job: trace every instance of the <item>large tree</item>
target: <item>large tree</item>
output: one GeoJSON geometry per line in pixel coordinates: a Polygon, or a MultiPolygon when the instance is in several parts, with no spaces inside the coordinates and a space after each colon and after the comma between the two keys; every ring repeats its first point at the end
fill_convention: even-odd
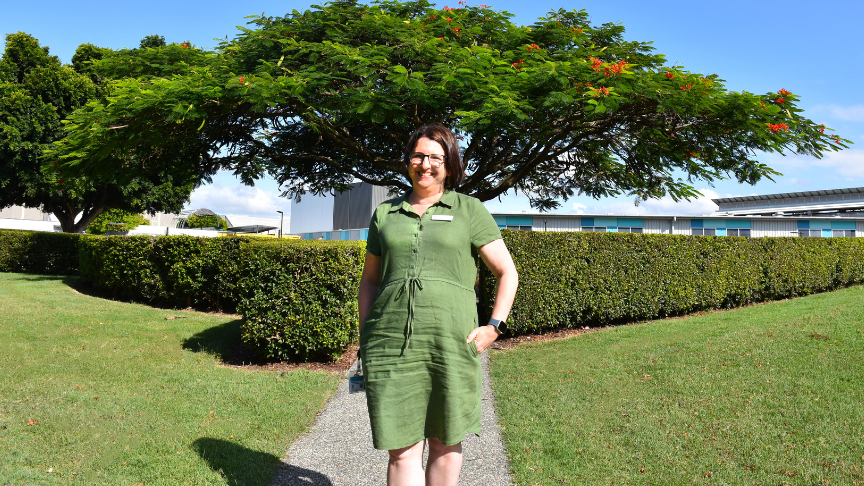
{"type": "Polygon", "coordinates": [[[111,207],[133,212],[180,211],[197,181],[189,172],[177,173],[159,169],[127,178],[118,184],[109,172],[97,177],[60,177],[54,170],[57,161],[49,161],[48,167],[43,168],[45,149],[63,136],[62,122],[71,112],[92,100],[104,98],[108,88],[99,77],[78,71],[86,70],[89,60],[98,59],[104,51],[89,44],[81,45],[73,58],[75,68],[63,64],[32,36],[20,32],[6,36],[6,47],[0,62],[0,207],[15,205],[40,208],[57,216],[63,232],[80,232],[101,213],[111,207]]]}
{"type": "Polygon", "coordinates": [[[512,23],[510,14],[483,5],[436,9],[424,0],[408,2],[382,1],[369,6],[346,0],[279,17],[260,17],[213,53],[190,48],[167,50],[148,60],[124,52],[98,62],[96,68],[145,77],[119,82],[110,98],[77,111],[56,154],[66,173],[101,174],[122,172],[129,177],[169,168],[209,171],[227,167],[249,183],[269,171],[291,197],[343,188],[354,179],[406,190],[401,151],[413,128],[433,120],[453,127],[463,141],[467,177],[457,190],[487,200],[514,189],[528,195],[535,207],[545,210],[578,193],[596,197],[626,194],[642,199],[670,194],[676,200],[696,195],[693,182],[732,178],[749,184],[778,173],[757,160],[759,152],[789,152],[819,157],[848,143],[801,115],[797,96],[783,89],[769,93],[727,92],[719,76],[692,73],[679,66],[671,66],[645,42],[626,41],[620,25],[592,26],[585,11],[553,11],[529,27],[512,23]]]}

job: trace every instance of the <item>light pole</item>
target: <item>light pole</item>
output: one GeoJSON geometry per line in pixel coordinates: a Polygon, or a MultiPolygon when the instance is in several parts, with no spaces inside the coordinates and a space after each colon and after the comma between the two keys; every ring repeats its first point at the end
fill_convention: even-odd
{"type": "Polygon", "coordinates": [[[279,237],[281,240],[282,236],[282,224],[284,219],[284,215],[283,211],[278,211],[276,212],[280,214],[280,226],[279,237]]]}

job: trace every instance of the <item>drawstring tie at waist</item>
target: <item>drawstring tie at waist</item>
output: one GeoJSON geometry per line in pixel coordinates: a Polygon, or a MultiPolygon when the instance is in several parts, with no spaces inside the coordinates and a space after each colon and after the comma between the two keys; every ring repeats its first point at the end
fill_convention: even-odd
{"type": "Polygon", "coordinates": [[[404,285],[400,288],[399,295],[403,292],[408,292],[408,313],[405,332],[405,341],[402,347],[401,353],[403,353],[408,346],[413,332],[413,326],[415,313],[414,306],[415,306],[416,290],[422,290],[423,288],[422,282],[418,276],[408,277],[404,280],[404,285]]]}

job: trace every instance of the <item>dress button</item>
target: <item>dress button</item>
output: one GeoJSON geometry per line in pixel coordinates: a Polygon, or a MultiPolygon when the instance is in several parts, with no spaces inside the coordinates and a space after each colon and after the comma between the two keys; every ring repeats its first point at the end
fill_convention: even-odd
{"type": "Polygon", "coordinates": [[[419,249],[415,248],[413,250],[414,253],[416,253],[419,251],[417,250],[419,249]]]}
{"type": "Polygon", "coordinates": [[[419,226],[419,230],[422,230],[423,229],[423,225],[422,224],[419,226]]]}

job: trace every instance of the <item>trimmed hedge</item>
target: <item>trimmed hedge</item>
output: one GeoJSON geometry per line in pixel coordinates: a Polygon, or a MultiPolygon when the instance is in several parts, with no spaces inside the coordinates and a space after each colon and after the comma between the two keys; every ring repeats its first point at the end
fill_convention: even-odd
{"type": "Polygon", "coordinates": [[[77,275],[79,267],[78,248],[79,234],[26,231],[0,230],[0,272],[36,273],[58,275],[77,275]]]}
{"type": "Polygon", "coordinates": [[[149,237],[145,236],[91,237],[82,238],[80,256],[82,276],[96,287],[118,298],[172,306],[192,306],[238,312],[244,316],[243,340],[266,358],[305,360],[336,357],[356,339],[357,291],[365,250],[365,242],[332,242],[262,239],[239,237],[204,238],[188,236],[149,237]]]}
{"type": "MultiPolygon", "coordinates": [[[[501,232],[519,270],[520,284],[509,321],[511,332],[518,334],[565,328],[649,319],[710,309],[729,308],[766,300],[799,296],[864,282],[864,238],[756,238],[681,236],[621,233],[504,231],[501,232]]],[[[490,310],[495,280],[484,266],[481,272],[481,309],[490,310]]]]}

